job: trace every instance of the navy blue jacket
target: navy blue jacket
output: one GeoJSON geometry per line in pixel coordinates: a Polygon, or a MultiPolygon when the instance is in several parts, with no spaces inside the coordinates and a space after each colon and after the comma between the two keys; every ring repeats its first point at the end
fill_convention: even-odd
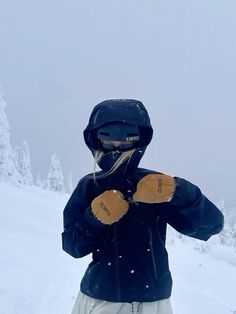
{"type": "MultiPolygon", "coordinates": [[[[223,216],[216,206],[205,197],[197,186],[179,177],[175,177],[176,189],[173,199],[169,202],[158,204],[137,203],[132,200],[132,196],[136,190],[137,184],[146,174],[158,172],[136,167],[146,148],[144,144],[133,156],[129,164],[119,167],[116,172],[108,176],[104,176],[104,171],[96,173],[96,182],[92,173],[81,179],[69,200],[64,210],[64,231],[62,235],[63,249],[75,258],[79,258],[92,253],[92,259],[81,282],[81,291],[91,297],[113,302],[150,302],[171,297],[172,281],[168,263],[168,256],[165,246],[167,223],[178,231],[188,236],[203,240],[207,240],[211,236],[220,232],[223,227],[223,216]],[[98,221],[92,213],[90,205],[93,199],[100,194],[109,189],[115,189],[121,191],[129,204],[129,209],[126,215],[119,221],[110,225],[105,225],[98,221]]],[[[93,152],[97,143],[88,146],[93,152]]],[[[97,107],[104,109],[104,103],[97,107]]],[[[109,104],[105,103],[105,108],[110,108],[109,104]]],[[[151,140],[151,133],[149,128],[149,140],[151,140]]],[[[92,115],[99,119],[96,109],[96,115],[92,115]]]]}

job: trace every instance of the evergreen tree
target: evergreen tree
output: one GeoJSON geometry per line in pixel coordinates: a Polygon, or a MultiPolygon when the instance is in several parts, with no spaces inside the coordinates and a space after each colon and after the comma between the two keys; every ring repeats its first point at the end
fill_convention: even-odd
{"type": "Polygon", "coordinates": [[[236,249],[236,224],[234,224],[232,230],[232,243],[234,248],[236,249]]]}
{"type": "Polygon", "coordinates": [[[5,108],[7,105],[3,99],[3,94],[4,96],[0,85],[0,181],[7,182],[9,182],[13,184],[18,184],[20,180],[20,176],[16,169],[15,165],[14,165],[12,153],[12,148],[10,142],[10,126],[5,112],[5,108]]]}
{"type": "Polygon", "coordinates": [[[23,184],[32,186],[33,184],[33,179],[31,171],[31,162],[29,149],[28,144],[26,141],[22,141],[22,146],[19,146],[15,147],[13,155],[13,157],[16,168],[20,175],[21,176],[20,181],[23,184]]]}
{"type": "Polygon", "coordinates": [[[226,245],[231,246],[233,242],[232,235],[232,227],[230,221],[230,217],[227,210],[226,209],[224,199],[222,195],[218,208],[220,209],[224,216],[224,227],[220,234],[219,233],[220,242],[222,245],[226,245]]]}
{"type": "Polygon", "coordinates": [[[67,179],[67,187],[68,193],[72,193],[73,191],[73,181],[71,171],[70,171],[68,176],[67,179]]]}
{"type": "Polygon", "coordinates": [[[50,164],[49,171],[46,182],[46,189],[57,192],[64,193],[64,180],[62,172],[62,170],[59,159],[55,153],[54,155],[52,155],[50,164]]]}
{"type": "Polygon", "coordinates": [[[37,176],[35,185],[38,187],[42,187],[41,188],[43,187],[43,183],[41,177],[41,176],[39,173],[37,176]]]}

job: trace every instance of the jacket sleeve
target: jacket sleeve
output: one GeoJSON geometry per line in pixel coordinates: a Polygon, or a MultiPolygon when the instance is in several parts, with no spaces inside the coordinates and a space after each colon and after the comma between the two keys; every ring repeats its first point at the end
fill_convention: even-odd
{"type": "Polygon", "coordinates": [[[208,199],[203,195],[198,187],[184,179],[175,176],[176,186],[176,190],[174,195],[172,199],[169,203],[165,203],[164,207],[162,209],[162,215],[171,226],[181,233],[195,238],[207,241],[212,235],[219,233],[223,229],[224,219],[223,215],[219,209],[208,199]]]}
{"type": "Polygon", "coordinates": [[[62,234],[62,244],[63,250],[75,258],[79,258],[89,254],[95,249],[98,243],[101,239],[103,233],[106,226],[98,221],[93,215],[90,207],[91,199],[91,180],[84,177],[78,184],[65,207],[63,214],[64,230],[62,234]]]}

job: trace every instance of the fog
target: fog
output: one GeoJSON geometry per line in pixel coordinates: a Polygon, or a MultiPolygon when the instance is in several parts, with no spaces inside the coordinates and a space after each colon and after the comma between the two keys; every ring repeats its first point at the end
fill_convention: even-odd
{"type": "Polygon", "coordinates": [[[223,195],[228,203],[236,201],[235,121],[236,117],[236,1],[200,0],[160,1],[156,0],[100,1],[67,0],[63,1],[28,1],[0,0],[0,82],[3,87],[7,104],[6,112],[11,126],[11,140],[12,146],[20,144],[22,140],[27,140],[30,148],[34,177],[40,173],[42,177],[46,176],[51,156],[55,151],[60,158],[65,178],[71,169],[75,185],[80,177],[93,170],[93,160],[90,152],[83,142],[83,132],[92,109],[100,101],[111,98],[134,98],[142,101],[149,112],[154,130],[154,136],[140,166],[149,168],[172,175],[183,177],[198,185],[210,198],[217,200],[223,195]]]}

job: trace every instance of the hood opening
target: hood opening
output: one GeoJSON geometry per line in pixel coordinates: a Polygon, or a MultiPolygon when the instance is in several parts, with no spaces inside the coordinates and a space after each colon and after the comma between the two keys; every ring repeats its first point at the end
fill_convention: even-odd
{"type": "MultiPolygon", "coordinates": [[[[100,140],[98,134],[99,129],[110,126],[110,133],[114,133],[115,138],[113,140],[117,139],[125,134],[119,134],[119,129],[112,130],[112,126],[118,124],[124,126],[124,130],[130,128],[131,132],[129,134],[138,136],[135,141],[135,147],[137,151],[141,148],[141,151],[134,154],[129,162],[129,167],[137,167],[142,157],[147,145],[151,142],[153,131],[148,113],[145,107],[140,101],[131,99],[110,99],[102,102],[95,106],[92,112],[87,126],[84,132],[84,139],[86,144],[93,154],[94,155],[96,150],[101,150],[100,140]]],[[[111,162],[107,160],[107,166],[106,163],[106,154],[104,154],[101,164],[98,163],[102,170],[107,170],[111,162]]],[[[109,132],[106,132],[109,136],[109,132]]]]}

